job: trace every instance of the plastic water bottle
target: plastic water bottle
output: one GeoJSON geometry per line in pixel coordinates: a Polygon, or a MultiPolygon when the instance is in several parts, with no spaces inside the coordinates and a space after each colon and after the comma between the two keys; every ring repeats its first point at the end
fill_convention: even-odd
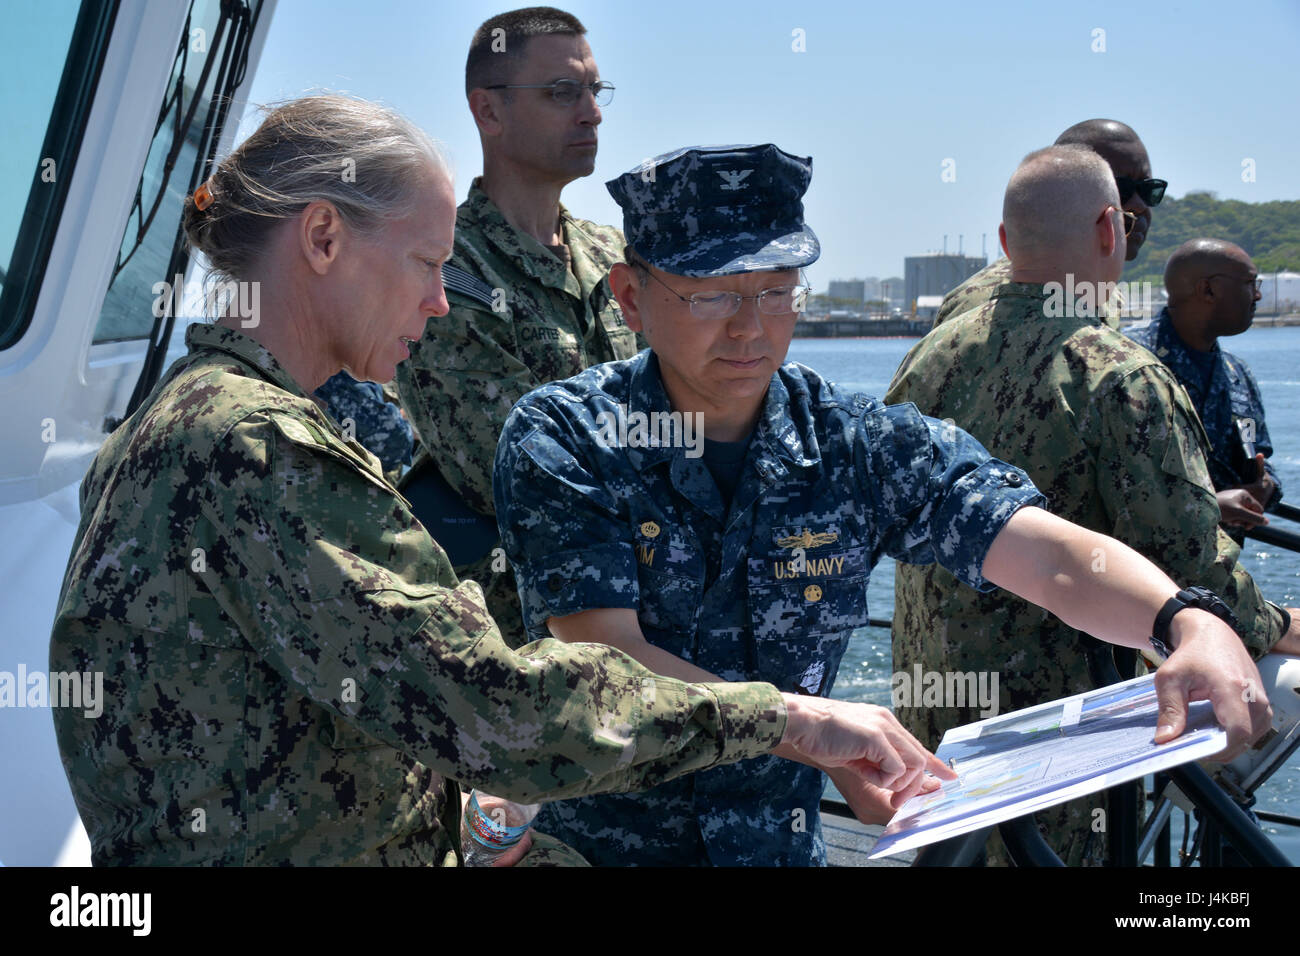
{"type": "Polygon", "coordinates": [[[491,866],[496,859],[518,844],[531,825],[540,808],[539,804],[522,805],[504,798],[473,790],[462,817],[461,836],[462,855],[467,866],[491,866]]]}

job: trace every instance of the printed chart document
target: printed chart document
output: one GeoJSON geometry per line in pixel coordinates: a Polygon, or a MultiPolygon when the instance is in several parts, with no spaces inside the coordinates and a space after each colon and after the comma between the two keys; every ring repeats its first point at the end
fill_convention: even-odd
{"type": "Polygon", "coordinates": [[[941,790],[913,797],[898,811],[869,856],[876,858],[951,838],[1219,752],[1227,745],[1227,733],[1217,724],[1210,701],[1191,702],[1187,730],[1173,741],[1158,746],[1152,742],[1158,720],[1153,674],[1101,689],[955,728],[946,733],[935,755],[957,770],[960,779],[945,783],[941,790]]]}

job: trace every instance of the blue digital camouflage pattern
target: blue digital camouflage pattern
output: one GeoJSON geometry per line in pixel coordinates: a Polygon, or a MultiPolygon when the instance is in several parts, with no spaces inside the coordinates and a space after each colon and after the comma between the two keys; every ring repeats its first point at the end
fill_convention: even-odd
{"type": "MultiPolygon", "coordinates": [[[[987,588],[979,571],[992,540],[1017,508],[1044,501],[1022,472],[996,460],[961,430],[921,416],[913,405],[886,407],[871,397],[839,391],[803,365],[787,364],[773,377],[729,513],[702,459],[687,457],[678,422],[667,419],[658,447],[619,447],[600,435],[598,416],[626,405],[629,415],[667,413],[671,408],[653,352],[601,366],[527,394],[511,412],[498,446],[494,485],[503,543],[516,571],[529,637],[545,637],[547,618],[600,608],[635,608],[646,640],[725,679],[763,679],[786,691],[828,696],[852,631],[867,622],[866,584],[881,554],[920,563],[938,560],[973,587],[987,588]]],[[[544,807],[538,826],[568,843],[597,865],[809,865],[825,861],[817,807],[825,779],[816,768],[765,756],[632,797],[570,800],[544,807]]]]}
{"type": "Polygon", "coordinates": [[[1208,460],[1210,476],[1216,492],[1251,483],[1256,479],[1253,457],[1246,454],[1236,422],[1248,421],[1254,436],[1255,450],[1266,457],[1265,468],[1277,487],[1272,499],[1264,504],[1271,509],[1282,499],[1281,482],[1268,459],[1274,450],[1265,424],[1262,400],[1257,383],[1245,362],[1215,344],[1213,351],[1215,361],[1208,387],[1202,374],[1176,330],[1166,307],[1158,316],[1146,323],[1126,329],[1125,334],[1154,353],[1168,366],[1186,390],[1201,419],[1211,445],[1211,453],[1208,460]]]}
{"type": "Polygon", "coordinates": [[[380,386],[372,382],[360,382],[342,369],[319,387],[314,394],[326,403],[328,413],[346,430],[347,421],[353,422],[353,434],[358,442],[381,460],[385,473],[411,463],[414,436],[411,426],[402,415],[399,407],[388,402],[380,386]]]}
{"type": "Polygon", "coordinates": [[[624,234],[636,252],[651,264],[667,272],[688,277],[724,276],[754,271],[801,268],[817,260],[821,250],[816,237],[803,221],[802,198],[811,180],[812,160],[791,155],[770,144],[755,146],[686,147],[651,159],[605,185],[624,212],[624,234]]]}
{"type": "MultiPolygon", "coordinates": [[[[51,670],[103,672],[104,710],[93,719],[72,708],[54,709],[59,750],[97,865],[316,864],[456,865],[460,807],[455,781],[526,802],[611,788],[650,787],[678,774],[772,751],[785,729],[784,701],[771,685],[688,684],[653,675],[621,652],[599,645],[544,641],[515,654],[505,646],[474,582],[457,582],[447,558],[380,473],[375,458],[339,430],[263,346],[231,328],[194,324],[185,335],[191,351],[171,368],[142,407],[109,436],[81,485],[81,521],[60,596],[50,646],[51,670]]],[[[555,844],[543,840],[534,863],[559,860],[555,844]]]]}

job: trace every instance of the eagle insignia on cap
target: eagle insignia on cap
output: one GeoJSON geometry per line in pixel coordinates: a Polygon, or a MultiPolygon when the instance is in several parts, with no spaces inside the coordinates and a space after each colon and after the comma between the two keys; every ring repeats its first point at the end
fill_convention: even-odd
{"type": "Polygon", "coordinates": [[[752,168],[742,170],[715,170],[719,176],[725,180],[726,184],[720,188],[726,190],[736,191],[748,187],[741,183],[753,172],[752,168]]]}

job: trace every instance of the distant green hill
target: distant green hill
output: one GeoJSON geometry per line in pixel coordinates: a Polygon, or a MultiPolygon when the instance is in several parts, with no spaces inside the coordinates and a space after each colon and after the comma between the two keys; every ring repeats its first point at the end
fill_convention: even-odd
{"type": "Polygon", "coordinates": [[[1203,237],[1223,239],[1240,245],[1253,259],[1260,272],[1272,272],[1284,269],[1300,270],[1300,201],[1274,201],[1262,203],[1249,203],[1237,200],[1218,200],[1212,192],[1191,192],[1179,200],[1168,196],[1154,209],[1151,231],[1137,258],[1126,265],[1123,277],[1126,281],[1150,281],[1157,290],[1162,286],[1164,266],[1170,254],[1186,240],[1203,237]]]}

